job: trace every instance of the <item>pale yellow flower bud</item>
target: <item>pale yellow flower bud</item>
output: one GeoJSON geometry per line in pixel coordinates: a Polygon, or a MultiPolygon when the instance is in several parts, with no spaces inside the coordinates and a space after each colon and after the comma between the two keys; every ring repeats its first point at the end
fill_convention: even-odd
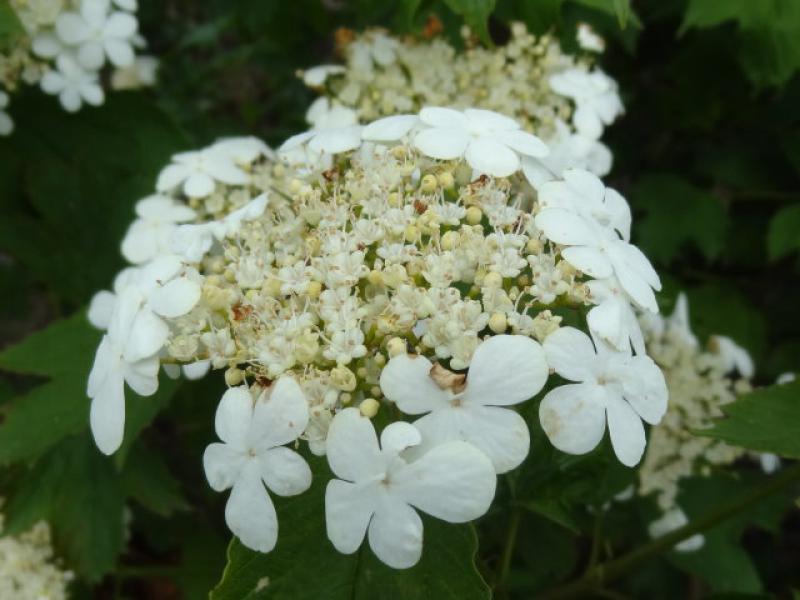
{"type": "Polygon", "coordinates": [[[365,398],[359,405],[359,410],[362,415],[368,418],[373,418],[377,414],[380,407],[380,403],[376,399],[372,398],[365,398]]]}

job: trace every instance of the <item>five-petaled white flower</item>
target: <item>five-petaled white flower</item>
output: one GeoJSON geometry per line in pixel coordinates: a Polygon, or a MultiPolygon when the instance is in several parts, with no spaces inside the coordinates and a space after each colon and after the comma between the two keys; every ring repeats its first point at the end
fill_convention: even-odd
{"type": "Polygon", "coordinates": [[[134,331],[137,315],[143,301],[140,291],[134,287],[127,287],[116,299],[109,323],[108,331],[104,336],[97,350],[93,366],[88,379],[87,394],[91,400],[90,427],[97,446],[105,454],[113,454],[122,443],[125,419],[125,405],[124,386],[126,382],[140,396],[150,396],[157,390],[158,382],[159,359],[157,354],[137,358],[128,356],[129,340],[134,331]]]}
{"type": "Polygon", "coordinates": [[[610,125],[624,110],[615,81],[598,68],[590,72],[582,68],[572,68],[550,77],[549,84],[556,93],[571,98],[575,103],[575,110],[572,120],[578,132],[583,135],[592,139],[599,139],[603,132],[604,126],[610,125]]]}
{"type": "Polygon", "coordinates": [[[77,48],[77,59],[82,68],[94,71],[102,67],[107,56],[111,63],[118,67],[125,67],[131,65],[135,59],[132,43],[138,27],[138,22],[134,16],[126,12],[114,11],[109,14],[109,0],[82,0],[79,13],[67,12],[60,15],[56,22],[56,31],[60,39],[66,44],[77,48]]]}
{"type": "Polygon", "coordinates": [[[102,104],[104,100],[104,93],[98,82],[98,73],[84,71],[72,57],[62,53],[56,60],[57,70],[46,72],[42,77],[40,84],[43,91],[50,94],[59,96],[60,102],[65,110],[72,112],[78,111],[84,102],[96,106],[102,104]]]}
{"type": "Polygon", "coordinates": [[[179,223],[183,223],[193,220],[196,215],[195,211],[185,204],[167,196],[156,194],[145,198],[136,203],[135,209],[138,217],[130,226],[122,242],[121,248],[123,256],[130,262],[134,264],[141,264],[163,254],[171,253],[170,245],[172,235],[179,223]]]}
{"type": "Polygon", "coordinates": [[[517,412],[503,407],[523,402],[539,392],[547,379],[548,369],[542,347],[532,339],[518,335],[497,335],[479,344],[472,357],[467,375],[459,375],[431,363],[426,357],[403,354],[392,358],[381,373],[380,385],[385,397],[396,403],[402,412],[413,415],[426,414],[413,423],[422,432],[422,442],[412,453],[418,455],[443,442],[460,439],[473,444],[489,457],[498,473],[504,473],[518,466],[529,453],[530,435],[525,421],[517,412]]]}
{"type": "Polygon", "coordinates": [[[414,507],[444,521],[458,523],[476,519],[488,510],[495,493],[496,477],[491,462],[479,449],[462,441],[451,441],[437,446],[410,463],[402,452],[421,443],[420,433],[413,425],[403,422],[392,423],[383,430],[379,443],[371,421],[354,408],[346,408],[335,416],[329,428],[327,440],[327,458],[332,471],[339,478],[330,481],[326,490],[325,506],[328,537],[339,552],[349,554],[358,550],[366,533],[371,548],[379,559],[394,569],[409,568],[418,562],[422,552],[423,524],[414,507]]]}
{"type": "Polygon", "coordinates": [[[160,172],[157,180],[156,187],[159,192],[169,192],[182,183],[182,190],[187,196],[201,198],[208,196],[215,190],[215,182],[231,185],[246,185],[250,179],[248,174],[237,166],[230,152],[225,148],[212,146],[202,150],[179,153],[172,157],[173,164],[169,165],[160,172]]]}
{"type": "Polygon", "coordinates": [[[278,379],[255,400],[247,386],[232,388],[225,392],[216,412],[215,430],[222,443],[214,442],[206,448],[203,458],[204,470],[210,486],[217,491],[232,490],[225,508],[225,519],[229,528],[247,547],[260,552],[269,552],[276,544],[278,532],[277,516],[271,499],[264,486],[274,493],[283,496],[297,495],[309,489],[312,477],[309,466],[299,454],[284,446],[300,437],[309,420],[307,402],[298,384],[293,378],[286,376],[278,379]]]}
{"type": "Polygon", "coordinates": [[[627,466],[637,465],[644,451],[646,442],[643,420],[651,424],[657,424],[666,412],[668,392],[663,374],[653,360],[646,356],[634,356],[628,351],[617,351],[599,341],[594,345],[588,335],[572,327],[564,327],[547,336],[543,344],[548,364],[561,376],[576,383],[564,385],[551,390],[543,399],[539,408],[540,421],[543,429],[555,447],[570,454],[584,454],[595,448],[603,437],[607,419],[612,445],[619,460],[627,466]]]}

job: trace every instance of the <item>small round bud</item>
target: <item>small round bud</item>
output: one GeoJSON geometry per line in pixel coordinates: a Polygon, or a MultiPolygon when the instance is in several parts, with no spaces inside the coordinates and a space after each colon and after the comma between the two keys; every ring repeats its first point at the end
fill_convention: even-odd
{"type": "Polygon", "coordinates": [[[482,283],[484,287],[499,288],[503,285],[503,280],[499,273],[495,272],[489,272],[483,279],[482,283]]]}
{"type": "Polygon", "coordinates": [[[396,208],[401,207],[403,203],[403,200],[400,194],[396,192],[393,192],[389,194],[387,199],[389,206],[396,208]]]}
{"type": "Polygon", "coordinates": [[[374,285],[382,285],[384,282],[382,272],[377,270],[371,270],[367,277],[368,282],[374,285]]]}
{"type": "Polygon", "coordinates": [[[438,185],[438,182],[436,176],[430,173],[422,177],[420,184],[420,190],[424,193],[429,194],[435,191],[438,185]]]}
{"type": "Polygon", "coordinates": [[[416,241],[420,238],[421,233],[418,227],[414,225],[407,225],[405,232],[405,241],[412,243],[416,241]]]}
{"type": "Polygon", "coordinates": [[[387,351],[390,358],[397,356],[406,352],[406,345],[405,341],[398,337],[394,337],[389,339],[387,343],[387,351]]]}
{"type": "Polygon", "coordinates": [[[440,244],[441,248],[446,251],[454,248],[458,240],[458,233],[455,231],[448,231],[441,237],[440,244]]]}
{"type": "Polygon", "coordinates": [[[342,365],[338,365],[330,371],[332,385],[341,390],[347,392],[352,392],[356,387],[356,376],[350,369],[342,365]]]}
{"type": "Polygon", "coordinates": [[[543,244],[539,239],[532,238],[527,242],[526,249],[529,254],[537,254],[541,252],[543,248],[543,244]]]}
{"type": "Polygon", "coordinates": [[[373,386],[370,388],[370,392],[374,397],[379,398],[382,396],[382,392],[379,386],[373,386]]]}
{"type": "Polygon", "coordinates": [[[226,370],[224,377],[227,385],[230,386],[236,386],[242,383],[245,375],[244,371],[236,367],[232,367],[226,370]]]}
{"type": "Polygon", "coordinates": [[[311,280],[308,285],[307,294],[309,298],[317,298],[321,293],[322,289],[322,285],[320,282],[311,280]]]}
{"type": "Polygon", "coordinates": [[[374,359],[375,364],[380,367],[383,367],[386,363],[386,359],[384,355],[382,354],[377,354],[374,359]]]}
{"type": "Polygon", "coordinates": [[[380,407],[380,403],[376,399],[372,398],[365,398],[359,405],[359,410],[362,415],[368,418],[373,418],[377,414],[380,407]]]}
{"type": "Polygon", "coordinates": [[[506,331],[507,327],[507,319],[504,313],[497,312],[492,314],[489,320],[488,326],[495,334],[500,334],[506,331]]]}
{"type": "Polygon", "coordinates": [[[475,225],[480,223],[483,215],[481,209],[475,206],[470,206],[466,211],[466,221],[471,225],[475,225]]]}
{"type": "Polygon", "coordinates": [[[455,180],[452,173],[448,171],[444,171],[438,175],[438,181],[441,186],[446,189],[449,189],[453,187],[455,183],[455,180]]]}
{"type": "Polygon", "coordinates": [[[340,396],[340,400],[343,405],[345,405],[349,404],[352,400],[352,395],[348,393],[342,393],[340,396]]]}
{"type": "Polygon", "coordinates": [[[294,194],[298,193],[301,189],[303,185],[303,184],[300,180],[296,179],[292,179],[289,184],[289,192],[293,194],[294,194]]]}

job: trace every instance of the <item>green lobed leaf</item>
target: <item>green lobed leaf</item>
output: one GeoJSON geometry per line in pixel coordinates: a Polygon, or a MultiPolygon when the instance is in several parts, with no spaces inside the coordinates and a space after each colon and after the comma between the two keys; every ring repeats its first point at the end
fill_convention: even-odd
{"type": "Polygon", "coordinates": [[[800,380],[785,384],[779,384],[756,390],[739,398],[734,402],[723,407],[724,418],[716,420],[712,428],[693,432],[697,435],[719,439],[732,445],[762,452],[768,452],[791,458],[800,458],[800,380]]]}
{"type": "Polygon", "coordinates": [[[795,203],[784,207],[773,216],[770,223],[767,239],[768,252],[771,259],[776,260],[800,249],[800,203],[795,203]]]}
{"type": "Polygon", "coordinates": [[[228,562],[221,580],[211,594],[211,600],[252,600],[263,598],[293,600],[297,598],[385,600],[414,600],[421,597],[443,600],[474,600],[490,598],[489,589],[475,568],[474,560],[477,552],[477,537],[471,525],[454,525],[423,516],[425,541],[422,558],[418,564],[408,570],[394,570],[381,563],[370,550],[366,540],[354,555],[344,555],[335,550],[327,538],[325,527],[324,494],[329,472],[324,459],[314,457],[309,460],[314,476],[311,489],[296,497],[285,499],[275,498],[280,530],[277,546],[271,553],[261,554],[247,549],[236,539],[232,540],[228,552],[228,562]],[[309,566],[318,575],[310,577],[309,566]]]}
{"type": "Polygon", "coordinates": [[[153,450],[138,442],[126,463],[121,475],[121,484],[126,497],[134,500],[150,511],[163,517],[168,517],[177,511],[186,510],[188,505],[181,490],[181,485],[172,475],[163,459],[153,450]]]}

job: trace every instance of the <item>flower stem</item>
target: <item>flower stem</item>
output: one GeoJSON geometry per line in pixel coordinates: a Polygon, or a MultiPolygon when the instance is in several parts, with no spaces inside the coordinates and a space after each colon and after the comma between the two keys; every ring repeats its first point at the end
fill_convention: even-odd
{"type": "Polygon", "coordinates": [[[497,587],[503,587],[507,580],[510,570],[511,563],[521,518],[521,512],[519,508],[514,508],[511,515],[506,541],[501,561],[499,575],[497,582],[497,587]]]}
{"type": "Polygon", "coordinates": [[[708,530],[731,517],[746,510],[768,496],[782,489],[792,483],[800,480],[800,462],[773,477],[768,479],[760,486],[726,503],[722,504],[686,525],[648,543],[615,560],[599,564],[591,568],[579,579],[548,591],[537,597],[549,599],[566,598],[585,595],[593,590],[612,583],[645,561],[671,549],[674,545],[698,533],[708,530]]]}

